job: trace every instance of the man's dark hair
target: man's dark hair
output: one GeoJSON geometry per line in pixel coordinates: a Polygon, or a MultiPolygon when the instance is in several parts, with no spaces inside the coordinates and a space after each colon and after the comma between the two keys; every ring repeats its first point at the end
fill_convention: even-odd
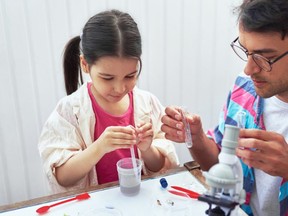
{"type": "Polygon", "coordinates": [[[287,35],[288,29],[288,0],[244,0],[242,4],[236,9],[239,14],[238,19],[240,25],[244,31],[251,32],[276,32],[280,33],[283,39],[287,35]]]}

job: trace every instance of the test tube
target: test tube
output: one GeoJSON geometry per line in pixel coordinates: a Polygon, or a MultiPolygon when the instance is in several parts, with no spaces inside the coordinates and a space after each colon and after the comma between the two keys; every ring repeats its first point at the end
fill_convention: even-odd
{"type": "Polygon", "coordinates": [[[184,107],[183,106],[180,110],[181,115],[183,124],[184,124],[185,137],[185,141],[187,148],[191,148],[193,146],[192,137],[192,136],[189,123],[188,122],[186,117],[187,113],[188,113],[186,108],[184,107]]]}
{"type": "MultiPolygon", "coordinates": [[[[246,113],[243,111],[239,111],[237,114],[237,126],[240,128],[245,129],[246,121],[247,121],[246,118],[246,113]]],[[[255,148],[250,148],[250,150],[254,151],[258,150],[255,148]]]]}
{"type": "Polygon", "coordinates": [[[237,125],[239,128],[243,128],[244,130],[246,123],[246,113],[243,111],[239,111],[237,114],[237,125]]]}

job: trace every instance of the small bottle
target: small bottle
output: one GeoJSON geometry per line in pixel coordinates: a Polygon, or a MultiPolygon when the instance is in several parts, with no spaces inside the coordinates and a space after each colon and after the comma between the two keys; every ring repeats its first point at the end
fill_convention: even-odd
{"type": "Polygon", "coordinates": [[[160,181],[161,187],[165,189],[166,187],[167,189],[168,184],[165,178],[161,178],[160,181]]]}

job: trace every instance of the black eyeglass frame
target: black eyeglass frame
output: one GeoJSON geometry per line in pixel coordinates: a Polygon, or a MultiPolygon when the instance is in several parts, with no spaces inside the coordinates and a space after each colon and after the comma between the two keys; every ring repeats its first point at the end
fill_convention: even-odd
{"type": "Polygon", "coordinates": [[[263,56],[256,53],[250,53],[242,47],[235,44],[239,38],[239,36],[233,41],[232,41],[230,45],[233,50],[238,57],[244,61],[247,62],[248,60],[248,56],[251,55],[254,62],[263,70],[267,72],[270,72],[272,69],[272,65],[288,54],[288,51],[282,54],[274,59],[270,60],[263,56]],[[269,65],[269,70],[268,70],[264,68],[260,65],[259,65],[255,59],[255,56],[262,59],[268,63],[269,65]],[[236,47],[240,49],[246,54],[247,58],[247,59],[243,59],[237,52],[234,48],[235,47],[236,47]]]}

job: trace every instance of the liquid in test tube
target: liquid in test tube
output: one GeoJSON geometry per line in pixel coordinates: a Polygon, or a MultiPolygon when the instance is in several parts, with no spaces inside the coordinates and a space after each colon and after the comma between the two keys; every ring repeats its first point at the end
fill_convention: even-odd
{"type": "Polygon", "coordinates": [[[185,108],[182,107],[180,111],[181,113],[182,121],[184,125],[185,137],[185,141],[187,148],[191,148],[193,145],[191,132],[189,123],[188,122],[186,116],[188,112],[187,112],[185,108]]]}

